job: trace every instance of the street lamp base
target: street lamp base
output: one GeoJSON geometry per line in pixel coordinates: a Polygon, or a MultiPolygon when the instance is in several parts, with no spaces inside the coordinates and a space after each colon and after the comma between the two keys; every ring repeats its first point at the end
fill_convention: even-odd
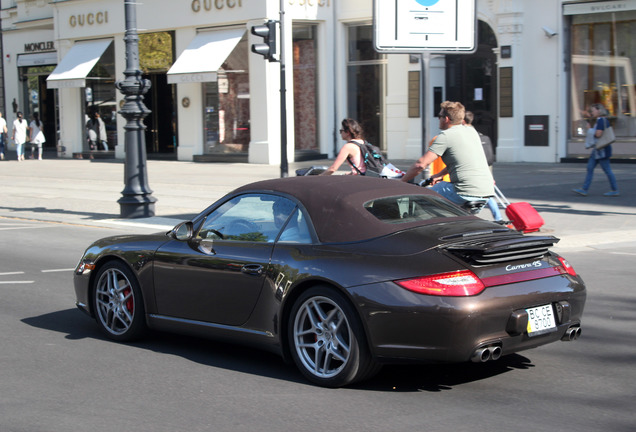
{"type": "Polygon", "coordinates": [[[131,197],[123,197],[118,200],[120,207],[120,218],[142,218],[155,216],[155,203],[157,199],[151,196],[142,197],[136,196],[131,197]]]}

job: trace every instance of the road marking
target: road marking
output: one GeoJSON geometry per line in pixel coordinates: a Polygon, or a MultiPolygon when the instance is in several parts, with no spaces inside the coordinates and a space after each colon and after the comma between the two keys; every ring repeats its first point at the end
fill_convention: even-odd
{"type": "MultiPolygon", "coordinates": [[[[0,281],[0,284],[27,284],[34,283],[34,281],[0,281]]],[[[22,271],[19,271],[15,272],[6,272],[0,273],[0,276],[21,275],[25,274],[26,273],[22,271]]]]}
{"type": "Polygon", "coordinates": [[[0,228],[0,231],[9,230],[16,230],[25,229],[46,228],[46,226],[42,226],[24,225],[20,225],[22,226],[4,227],[0,228]]]}
{"type": "Polygon", "coordinates": [[[0,284],[29,284],[34,283],[34,281],[0,281],[0,284]]]}
{"type": "Polygon", "coordinates": [[[64,269],[55,269],[41,270],[42,273],[57,272],[71,272],[75,270],[75,268],[68,268],[64,269]]]}

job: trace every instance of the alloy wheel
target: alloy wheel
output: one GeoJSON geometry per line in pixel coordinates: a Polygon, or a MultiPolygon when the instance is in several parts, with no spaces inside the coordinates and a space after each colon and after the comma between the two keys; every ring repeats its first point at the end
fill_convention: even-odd
{"type": "Polygon", "coordinates": [[[336,376],[346,367],[351,357],[351,344],[353,337],[352,330],[345,314],[336,302],[327,297],[319,296],[307,299],[300,307],[296,315],[293,326],[294,347],[299,358],[305,369],[317,378],[326,379],[336,376]]]}
{"type": "Polygon", "coordinates": [[[114,335],[123,335],[130,329],[133,324],[136,310],[136,302],[134,290],[129,279],[123,272],[116,268],[112,267],[107,269],[101,275],[97,283],[95,294],[96,306],[96,311],[99,321],[108,332],[114,335]]]}

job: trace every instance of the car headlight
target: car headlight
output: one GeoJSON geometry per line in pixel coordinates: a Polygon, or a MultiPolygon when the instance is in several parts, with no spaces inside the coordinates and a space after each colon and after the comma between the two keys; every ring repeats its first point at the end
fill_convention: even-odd
{"type": "Polygon", "coordinates": [[[96,265],[91,261],[81,259],[76,268],[75,273],[78,275],[83,275],[95,269],[96,265]]]}

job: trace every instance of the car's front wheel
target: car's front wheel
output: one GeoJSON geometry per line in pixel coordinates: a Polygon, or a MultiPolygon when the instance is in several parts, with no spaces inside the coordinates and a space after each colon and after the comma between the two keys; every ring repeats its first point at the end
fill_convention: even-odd
{"type": "Polygon", "coordinates": [[[292,308],[288,329],[293,359],[303,375],[312,382],[327,387],[340,387],[367,378],[379,369],[378,364],[371,358],[361,325],[353,308],[342,294],[330,287],[313,287],[301,295],[292,308]]]}
{"type": "Polygon", "coordinates": [[[137,281],[132,271],[122,263],[118,261],[112,261],[105,264],[96,275],[93,292],[94,309],[97,322],[103,332],[111,339],[121,341],[127,341],[135,339],[141,336],[145,330],[145,313],[140,289],[137,281]]]}

